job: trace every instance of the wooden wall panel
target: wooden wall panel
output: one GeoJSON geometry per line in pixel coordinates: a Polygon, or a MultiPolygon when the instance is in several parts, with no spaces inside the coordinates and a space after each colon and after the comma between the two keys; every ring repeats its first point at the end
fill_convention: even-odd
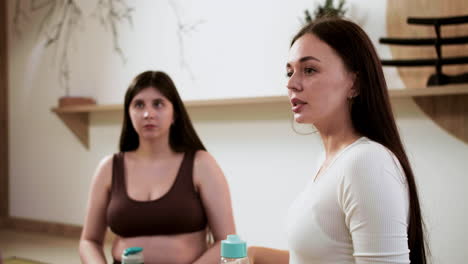
{"type": "MultiPolygon", "coordinates": [[[[417,38],[436,37],[434,26],[411,25],[406,23],[408,17],[440,17],[468,15],[468,5],[466,0],[437,1],[433,0],[389,0],[387,3],[387,25],[388,37],[410,37],[417,38]]],[[[457,138],[468,143],[468,117],[467,112],[468,96],[451,95],[440,98],[436,97],[432,98],[414,98],[415,101],[426,115],[442,128],[457,138]]],[[[432,73],[435,73],[435,66],[430,67],[398,67],[398,71],[407,88],[419,88],[426,87],[427,80],[432,73]]],[[[407,46],[389,45],[394,59],[436,58],[436,52],[434,46],[407,46]]],[[[449,25],[441,27],[441,37],[468,36],[468,24],[459,24],[457,25],[449,25]]],[[[442,46],[442,57],[463,56],[468,56],[468,45],[448,45],[442,46]]],[[[449,75],[460,74],[468,72],[468,64],[456,65],[443,66],[442,72],[449,75]]]]}
{"type": "MultiPolygon", "coordinates": [[[[55,236],[66,237],[75,239],[79,239],[81,235],[82,230],[82,226],[76,225],[44,221],[28,219],[12,217],[4,219],[5,227],[11,230],[22,232],[29,232],[40,233],[55,236]]],[[[105,241],[109,243],[115,239],[116,235],[109,229],[108,229],[105,236],[105,241]]]]}
{"type": "Polygon", "coordinates": [[[7,1],[0,1],[0,226],[4,223],[3,219],[7,217],[9,213],[9,194],[8,188],[9,184],[8,175],[9,168],[8,149],[8,66],[7,37],[7,1]]]}
{"type": "Polygon", "coordinates": [[[47,221],[43,221],[27,219],[19,218],[8,218],[6,221],[6,228],[10,229],[23,232],[27,232],[42,233],[57,236],[67,237],[74,238],[79,238],[81,233],[82,227],[74,225],[55,223],[47,221]]]}

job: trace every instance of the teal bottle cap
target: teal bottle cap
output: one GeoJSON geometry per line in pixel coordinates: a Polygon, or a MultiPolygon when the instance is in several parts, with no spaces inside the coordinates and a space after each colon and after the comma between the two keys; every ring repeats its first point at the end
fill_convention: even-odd
{"type": "Polygon", "coordinates": [[[127,256],[139,253],[140,252],[144,249],[140,247],[131,247],[126,249],[125,248],[123,255],[126,256],[127,256]]]}
{"type": "Polygon", "coordinates": [[[221,256],[227,258],[243,258],[247,256],[247,246],[246,242],[241,240],[241,238],[237,235],[228,235],[226,240],[222,240],[221,243],[221,256]]]}

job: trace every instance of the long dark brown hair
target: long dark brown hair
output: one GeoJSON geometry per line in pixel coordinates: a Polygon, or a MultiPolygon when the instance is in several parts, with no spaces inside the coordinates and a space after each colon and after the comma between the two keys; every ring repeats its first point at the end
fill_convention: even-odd
{"type": "Polygon", "coordinates": [[[351,118],[354,128],[360,134],[387,147],[398,159],[406,176],[408,184],[410,204],[410,216],[408,230],[408,243],[410,251],[410,263],[427,263],[428,248],[426,244],[424,222],[422,218],[418,194],[413,172],[401,141],[393,115],[386,83],[381,63],[372,42],[364,31],[356,24],[344,19],[328,17],[316,20],[302,28],[295,36],[292,41],[291,46],[302,36],[306,34],[312,34],[328,44],[340,57],[349,71],[356,73],[356,84],[358,94],[351,105],[351,118]]]}
{"type": "Polygon", "coordinates": [[[172,103],[174,111],[174,122],[170,129],[169,138],[169,144],[173,151],[180,152],[202,150],[206,150],[195,130],[189,116],[183,103],[171,78],[166,73],[158,71],[146,71],[135,77],[127,90],[125,95],[123,124],[120,139],[120,152],[136,150],[139,145],[139,137],[132,124],[129,113],[130,104],[133,98],[142,90],[148,88],[152,88],[156,89],[172,103]]]}

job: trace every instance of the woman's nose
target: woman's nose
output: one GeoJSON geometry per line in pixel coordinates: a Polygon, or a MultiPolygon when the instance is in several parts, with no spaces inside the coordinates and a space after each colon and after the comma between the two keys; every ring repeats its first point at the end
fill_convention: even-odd
{"type": "Polygon", "coordinates": [[[143,118],[145,119],[154,118],[155,113],[156,112],[150,109],[145,109],[143,113],[143,118]]]}
{"type": "Polygon", "coordinates": [[[300,83],[297,77],[296,77],[294,73],[288,80],[287,84],[286,85],[287,89],[290,90],[298,91],[302,91],[302,88],[300,83]]]}

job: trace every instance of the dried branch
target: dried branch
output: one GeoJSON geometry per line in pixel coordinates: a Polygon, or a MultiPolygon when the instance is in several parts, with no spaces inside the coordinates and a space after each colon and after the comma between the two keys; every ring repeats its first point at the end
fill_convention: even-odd
{"type": "Polygon", "coordinates": [[[193,81],[195,78],[193,72],[185,56],[185,44],[184,37],[188,36],[193,32],[197,31],[197,27],[202,24],[206,22],[203,20],[199,20],[191,24],[187,24],[183,23],[179,10],[176,4],[173,0],[169,0],[169,4],[173,11],[175,15],[177,22],[177,35],[179,43],[180,66],[187,71],[193,81]]]}
{"type": "Polygon", "coordinates": [[[132,17],[131,13],[134,11],[134,7],[130,7],[122,0],[99,0],[95,11],[93,15],[97,16],[100,22],[107,30],[109,26],[112,34],[112,37],[114,50],[121,58],[125,64],[127,60],[120,46],[119,41],[119,37],[118,24],[125,20],[127,20],[130,25],[133,26],[132,17]]]}
{"type": "Polygon", "coordinates": [[[29,20],[28,14],[27,13],[23,8],[21,3],[23,2],[19,0],[17,0],[17,1],[15,4],[15,8],[13,18],[13,31],[14,31],[16,35],[21,35],[20,25],[23,19],[25,20],[29,20]]]}
{"type": "MultiPolygon", "coordinates": [[[[37,12],[41,11],[41,19],[38,28],[38,36],[45,39],[45,48],[54,48],[54,54],[58,56],[58,76],[60,86],[64,88],[66,96],[70,96],[70,79],[71,73],[69,59],[69,55],[72,37],[83,18],[82,12],[76,0],[16,0],[13,22],[14,31],[19,35],[21,32],[20,27],[23,20],[28,20],[31,13],[37,12]],[[29,4],[28,8],[25,7],[25,1],[29,4]]],[[[124,0],[98,0],[96,12],[102,25],[110,27],[112,34],[114,49],[125,63],[126,59],[118,41],[119,37],[118,24],[125,20],[132,26],[132,13],[135,9],[127,5],[124,0]]]]}
{"type": "Polygon", "coordinates": [[[46,47],[54,46],[55,52],[60,51],[59,58],[59,83],[65,90],[66,97],[70,95],[70,76],[69,55],[71,40],[74,32],[82,19],[82,12],[75,0],[50,0],[46,2],[36,3],[37,4],[32,6],[34,11],[47,8],[46,12],[41,21],[38,31],[40,35],[44,36],[46,41],[45,46],[46,47]]]}

